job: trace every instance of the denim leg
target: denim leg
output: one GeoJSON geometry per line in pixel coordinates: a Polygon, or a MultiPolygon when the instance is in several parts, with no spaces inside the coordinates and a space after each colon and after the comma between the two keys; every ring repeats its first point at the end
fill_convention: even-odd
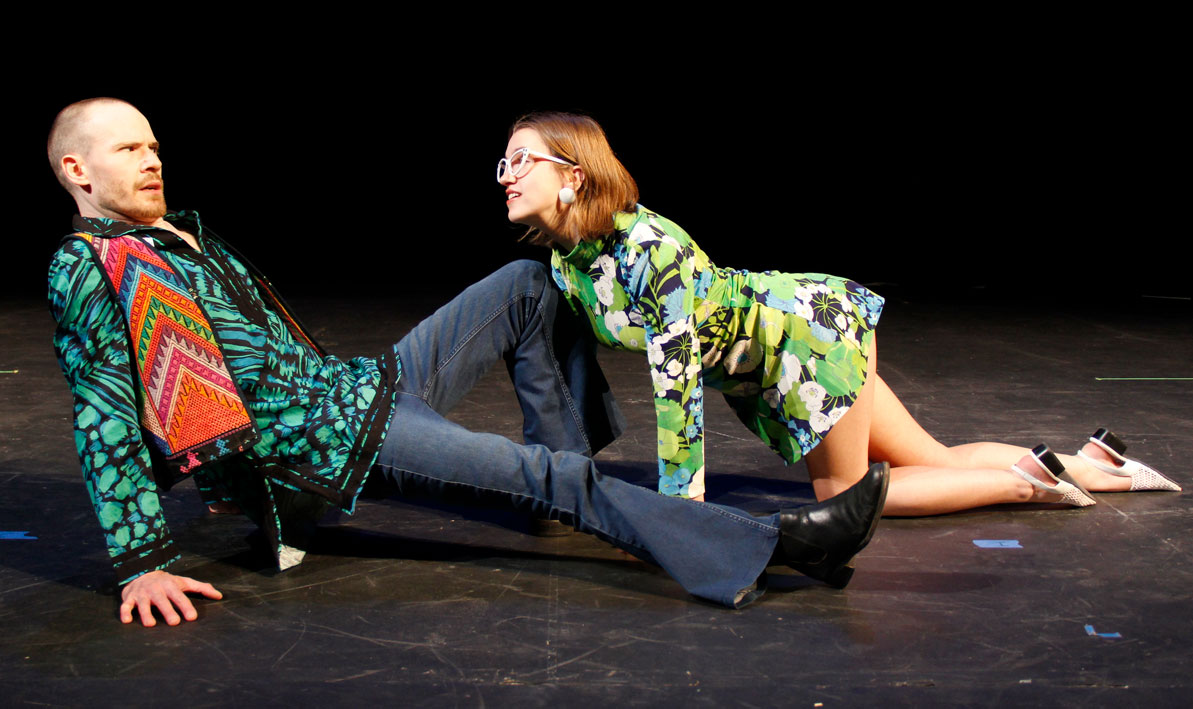
{"type": "Polygon", "coordinates": [[[433,410],[446,415],[496,362],[504,358],[523,412],[525,442],[543,444],[549,448],[591,454],[613,440],[621,431],[622,420],[595,357],[595,344],[587,327],[580,327],[569,308],[559,308],[561,296],[551,282],[546,267],[531,260],[512,263],[470,287],[421,323],[394,347],[404,369],[397,388],[424,399],[433,410]]]}
{"type": "Polygon", "coordinates": [[[558,519],[660,566],[692,594],[731,607],[741,607],[761,594],[763,588],[755,585],[770,559],[778,539],[778,515],[759,519],[733,508],[659,495],[653,491],[601,474],[592,460],[571,452],[553,452],[542,445],[519,445],[497,435],[472,432],[445,419],[419,397],[400,391],[391,425],[376,466],[406,495],[425,494],[436,498],[474,501],[511,506],[537,516],[558,519]]]}

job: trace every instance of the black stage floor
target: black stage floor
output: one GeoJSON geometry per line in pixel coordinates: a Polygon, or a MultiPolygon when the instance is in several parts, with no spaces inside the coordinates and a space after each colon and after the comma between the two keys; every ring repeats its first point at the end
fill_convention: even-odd
{"type": "MultiPolygon", "coordinates": [[[[612,701],[632,705],[825,706],[941,704],[1186,705],[1193,685],[1193,521],[1187,493],[1102,494],[1093,509],[990,508],[940,518],[884,520],[847,590],[837,591],[793,576],[778,580],[763,600],[737,613],[698,602],[662,573],[585,535],[542,539],[524,534],[525,521],[512,514],[366,500],[356,515],[327,519],[316,550],[300,568],[276,574],[241,517],[208,515],[188,482],[166,497],[167,518],[186,552],[182,569],[223,589],[224,601],[198,603],[200,620],[177,628],[120,625],[106,555],[78,473],[69,418],[70,398],[48,344],[52,325],[41,302],[8,302],[0,318],[0,532],[0,695],[6,705],[336,705],[367,698],[415,706],[558,705],[612,701]],[[979,547],[974,540],[1001,540],[1009,546],[979,547]]],[[[882,320],[880,370],[929,430],[948,443],[990,438],[1027,445],[1043,440],[1068,453],[1100,424],[1119,432],[1137,456],[1193,487],[1193,339],[1189,301],[1138,299],[1102,316],[1039,303],[926,305],[893,297],[882,320]]],[[[785,468],[712,397],[708,398],[710,498],[760,511],[811,494],[802,467],[785,468]]],[[[427,308],[386,302],[316,301],[296,304],[332,351],[370,354],[400,336],[427,308]]],[[[631,423],[630,433],[599,456],[605,471],[653,485],[653,419],[645,363],[633,355],[603,353],[603,361],[631,423]]],[[[469,397],[454,417],[464,425],[517,437],[520,421],[503,372],[496,372],[469,397]]]]}

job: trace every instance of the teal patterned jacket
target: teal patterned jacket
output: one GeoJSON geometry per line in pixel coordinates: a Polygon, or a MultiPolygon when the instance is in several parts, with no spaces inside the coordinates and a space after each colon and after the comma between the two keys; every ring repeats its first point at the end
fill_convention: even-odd
{"type": "MultiPolygon", "coordinates": [[[[250,451],[198,467],[193,474],[206,502],[233,501],[262,527],[283,569],[301,561],[305,531],[332,503],[351,512],[368,471],[376,459],[389,422],[393,388],[400,375],[400,362],[392,351],[375,358],[341,359],[323,354],[292,331],[278,311],[284,307],[263,278],[202,225],[196,213],[167,214],[167,220],[197,237],[203,252],[197,252],[170,231],[109,220],[75,218],[74,229],[101,237],[132,234],[148,242],[187,283],[207,318],[260,435],[250,451]]],[[[158,461],[143,437],[138,413],[140,408],[126,320],[87,244],[69,237],[54,255],[49,270],[49,308],[58,325],[53,339],[59,362],[74,396],[75,439],[85,482],[120,584],[174,562],[179,556],[161,510],[159,492],[175,483],[174,474],[158,461]]]]}

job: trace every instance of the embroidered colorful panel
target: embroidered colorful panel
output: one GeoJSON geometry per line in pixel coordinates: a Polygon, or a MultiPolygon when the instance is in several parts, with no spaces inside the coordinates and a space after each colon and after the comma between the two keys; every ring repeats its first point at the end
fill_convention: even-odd
{"type": "Polygon", "coordinates": [[[136,365],[144,394],[142,424],[168,460],[186,457],[183,472],[212,456],[195,454],[198,449],[214,441],[221,450],[220,440],[242,430],[252,430],[253,425],[220,352],[209,323],[176,274],[152,249],[133,236],[103,238],[81,233],[75,235],[91,244],[127,317],[136,365]]]}

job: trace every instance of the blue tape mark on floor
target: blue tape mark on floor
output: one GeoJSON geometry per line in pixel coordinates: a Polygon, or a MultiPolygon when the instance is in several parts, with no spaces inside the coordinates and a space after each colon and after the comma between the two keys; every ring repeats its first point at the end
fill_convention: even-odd
{"type": "Polygon", "coordinates": [[[1108,638],[1122,638],[1121,633],[1116,632],[1110,633],[1100,633],[1096,632],[1093,626],[1088,624],[1084,626],[1087,633],[1087,635],[1108,638]]]}
{"type": "Polygon", "coordinates": [[[972,542],[980,548],[1023,548],[1018,540],[984,540],[976,539],[972,542]]]}
{"type": "Polygon", "coordinates": [[[0,540],[36,540],[38,537],[30,536],[27,531],[0,531],[0,540]]]}

